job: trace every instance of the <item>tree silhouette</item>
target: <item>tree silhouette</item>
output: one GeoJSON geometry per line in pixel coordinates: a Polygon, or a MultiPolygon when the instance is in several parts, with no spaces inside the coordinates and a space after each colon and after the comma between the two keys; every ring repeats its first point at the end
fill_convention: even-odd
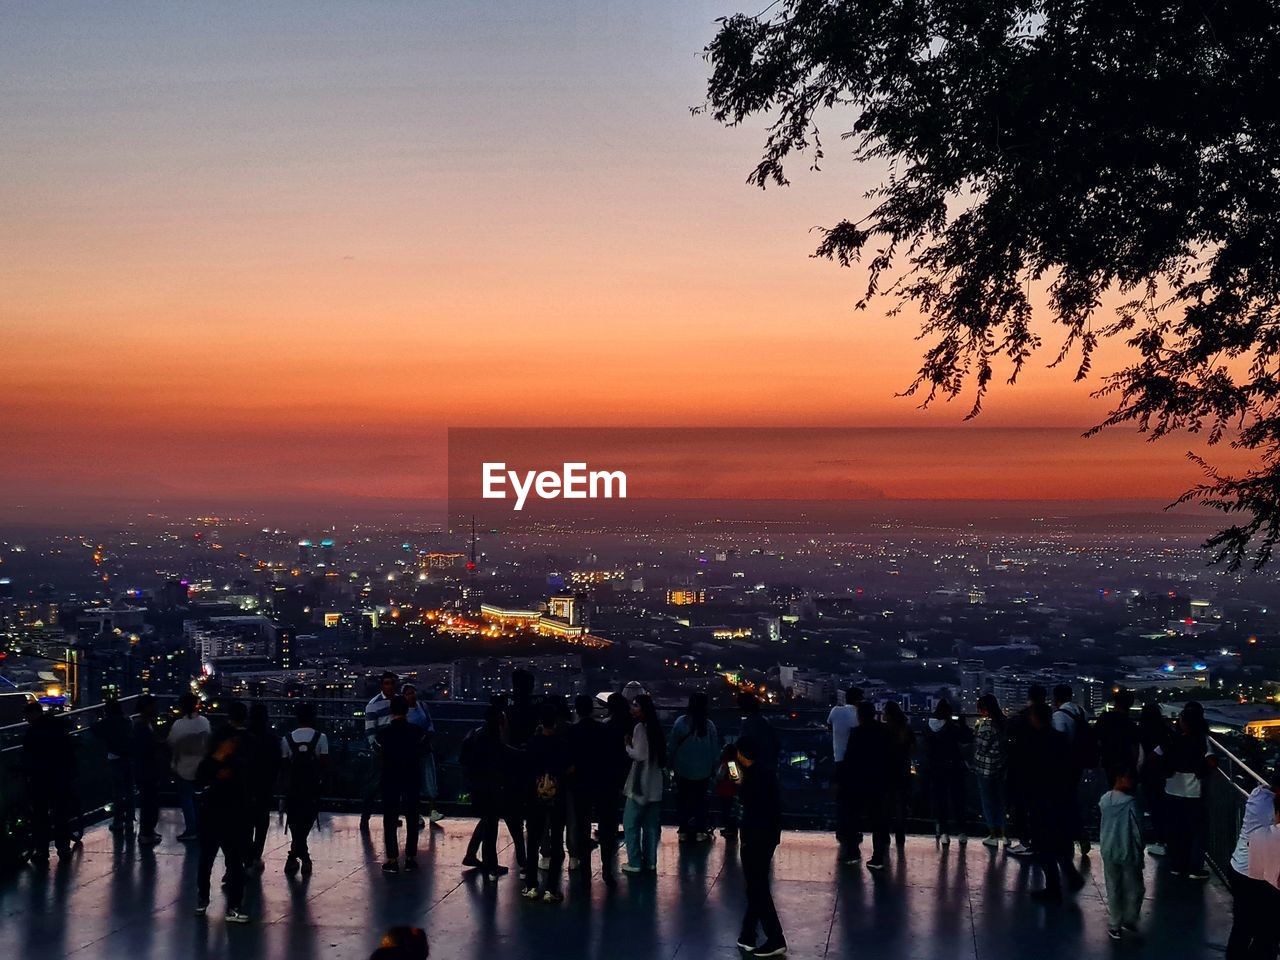
{"type": "Polygon", "coordinates": [[[784,164],[797,154],[818,167],[824,156],[817,120],[849,115],[842,133],[856,162],[875,161],[888,169],[866,215],[827,227],[815,254],[845,265],[865,261],[870,275],[860,308],[878,293],[895,300],[891,314],[913,302],[923,314],[923,362],[906,392],[928,403],[972,390],[975,416],[997,367],[1008,367],[1012,383],[1054,324],[1052,363],[1071,360],[1081,380],[1102,337],[1122,337],[1132,348],[1132,363],[1103,377],[1097,394],[1111,398],[1113,410],[1094,430],[1129,422],[1154,439],[1182,429],[1255,452],[1255,470],[1224,477],[1196,456],[1206,479],[1178,501],[1197,500],[1231,514],[1231,525],[1206,543],[1233,567],[1266,564],[1280,538],[1280,13],[1280,0],[1062,0],[1056,3],[983,0],[778,0],[760,14],[723,18],[705,54],[711,68],[705,110],[727,126],[758,116],[769,120],[764,153],[748,182],[785,185],[784,164]],[[1048,316],[1033,319],[1032,303],[1043,296],[1048,316]],[[1124,305],[1103,310],[1103,295],[1124,305]]]}

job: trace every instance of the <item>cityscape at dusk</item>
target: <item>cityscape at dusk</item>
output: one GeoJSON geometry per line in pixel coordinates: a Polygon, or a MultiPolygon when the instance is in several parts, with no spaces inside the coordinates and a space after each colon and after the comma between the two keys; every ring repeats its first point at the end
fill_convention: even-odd
{"type": "Polygon", "coordinates": [[[1280,611],[1280,303],[1276,0],[1232,4],[762,0],[743,12],[726,0],[128,2],[8,3],[0,18],[0,706],[0,938],[26,960],[422,959],[637,960],[707,957],[1022,960],[1149,954],[1167,960],[1275,960],[1280,943],[1280,611]]]}

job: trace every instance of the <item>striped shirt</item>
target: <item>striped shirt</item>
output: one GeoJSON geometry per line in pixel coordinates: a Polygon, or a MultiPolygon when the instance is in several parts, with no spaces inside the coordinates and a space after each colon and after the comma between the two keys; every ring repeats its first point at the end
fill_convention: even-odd
{"type": "Polygon", "coordinates": [[[370,746],[375,746],[377,742],[377,731],[388,724],[391,719],[390,709],[392,701],[380,692],[370,700],[365,709],[364,726],[366,737],[370,746]]]}

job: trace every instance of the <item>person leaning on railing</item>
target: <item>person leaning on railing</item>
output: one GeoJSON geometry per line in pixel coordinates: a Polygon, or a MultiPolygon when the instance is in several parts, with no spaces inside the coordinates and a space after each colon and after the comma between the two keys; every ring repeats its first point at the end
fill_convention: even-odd
{"type": "Polygon", "coordinates": [[[1257,785],[1247,797],[1238,840],[1230,861],[1230,883],[1233,899],[1233,922],[1226,948],[1226,960],[1250,960],[1257,957],[1275,957],[1280,943],[1280,890],[1276,890],[1277,875],[1267,879],[1266,861],[1270,858],[1277,817],[1276,789],[1280,784],[1280,769],[1272,771],[1270,783],[1257,785]],[[1253,850],[1256,839],[1258,850],[1253,850]]]}

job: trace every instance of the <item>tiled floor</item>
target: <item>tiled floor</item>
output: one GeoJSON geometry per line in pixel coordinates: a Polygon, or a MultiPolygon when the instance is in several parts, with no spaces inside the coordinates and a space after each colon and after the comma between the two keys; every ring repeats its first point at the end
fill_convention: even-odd
{"type": "MultiPolygon", "coordinates": [[[[215,879],[214,901],[206,920],[194,917],[196,850],[173,842],[174,823],[164,823],[165,843],[146,851],[95,827],[71,862],[27,871],[0,884],[0,943],[12,958],[109,958],[183,960],[323,957],[338,960],[367,957],[382,930],[397,923],[423,926],[431,938],[433,958],[472,960],[539,958],[734,958],[744,891],[733,846],[684,847],[666,830],[657,876],[623,877],[612,891],[596,876],[568,884],[565,904],[549,905],[522,902],[514,877],[488,882],[459,867],[472,821],[447,819],[426,843],[420,874],[386,877],[380,872],[378,850],[352,816],[326,816],[312,849],[317,870],[307,881],[287,880],[281,872],[286,842],[280,825],[273,825],[266,875],[251,881],[248,903],[255,922],[242,928],[225,925],[215,879]]],[[[1142,944],[1108,940],[1100,863],[1086,866],[1089,885],[1063,907],[1041,908],[1025,896],[1035,880],[1029,865],[974,843],[941,852],[929,838],[912,838],[882,875],[836,864],[830,837],[811,833],[787,834],[775,860],[774,889],[793,958],[1022,958],[1047,960],[1144,954],[1164,960],[1221,956],[1230,922],[1229,897],[1221,885],[1178,880],[1149,862],[1142,944]]]]}

